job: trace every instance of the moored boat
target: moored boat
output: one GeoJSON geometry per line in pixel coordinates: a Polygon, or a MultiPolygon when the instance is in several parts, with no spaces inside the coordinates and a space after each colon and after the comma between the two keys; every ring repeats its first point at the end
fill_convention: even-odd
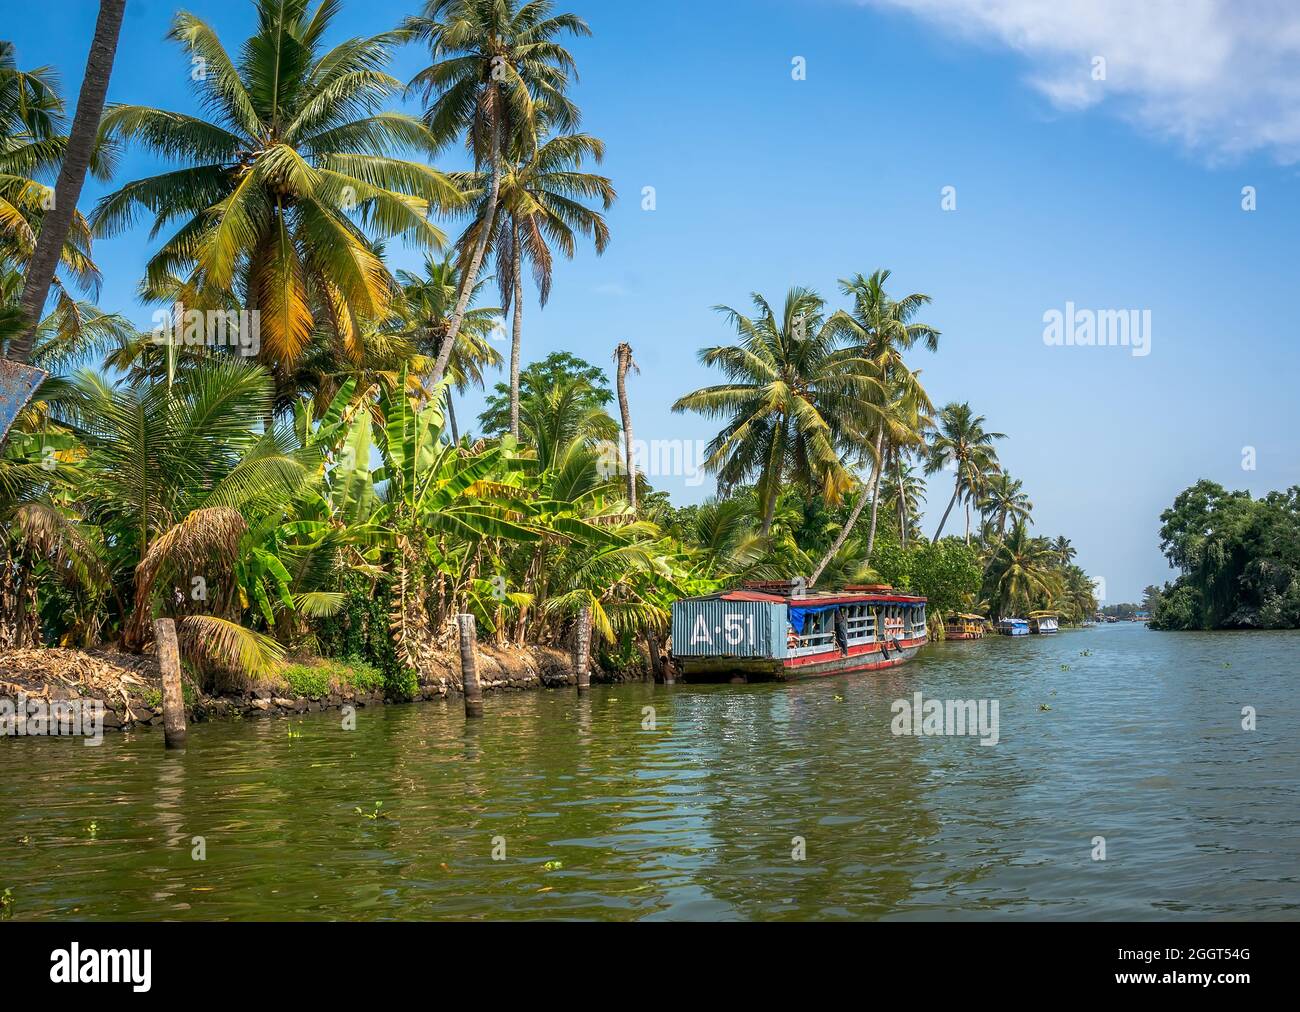
{"type": "Polygon", "coordinates": [[[675,602],[672,608],[672,656],[687,680],[703,681],[742,678],[748,681],[810,677],[876,670],[899,665],[913,658],[926,641],[926,598],[896,593],[890,586],[850,586],[841,591],[805,593],[793,582],[747,584],[741,589],[675,602]]]}
{"type": "Polygon", "coordinates": [[[1059,622],[1058,613],[1051,611],[1036,611],[1030,613],[1028,621],[1030,633],[1041,635],[1054,634],[1059,631],[1059,622]]]}
{"type": "Polygon", "coordinates": [[[997,625],[997,630],[1000,635],[1011,636],[1025,636],[1029,635],[1029,624],[1026,619],[1018,618],[1002,618],[997,625]]]}
{"type": "Polygon", "coordinates": [[[945,638],[951,640],[973,640],[982,639],[984,635],[985,620],[983,616],[972,614],[957,614],[949,617],[945,623],[945,638]]]}

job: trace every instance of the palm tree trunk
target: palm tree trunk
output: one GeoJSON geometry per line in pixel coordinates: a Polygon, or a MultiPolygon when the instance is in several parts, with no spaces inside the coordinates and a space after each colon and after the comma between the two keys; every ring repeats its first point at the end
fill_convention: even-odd
{"type": "Polygon", "coordinates": [[[449,387],[447,391],[447,416],[451,431],[453,441],[453,445],[458,445],[460,441],[459,436],[456,416],[453,401],[452,391],[449,387]]]}
{"type": "Polygon", "coordinates": [[[519,245],[518,225],[512,225],[513,249],[512,265],[513,279],[513,319],[510,373],[510,433],[517,441],[520,436],[520,369],[522,330],[523,300],[523,290],[521,274],[522,258],[519,245]]]}
{"type": "Polygon", "coordinates": [[[970,526],[971,522],[970,501],[969,497],[968,497],[965,504],[965,542],[968,547],[970,544],[970,526]]]}
{"type": "Polygon", "coordinates": [[[632,358],[632,348],[626,343],[621,343],[616,351],[617,361],[616,384],[624,435],[625,455],[625,471],[627,478],[627,489],[628,501],[634,516],[637,510],[637,494],[633,447],[633,433],[629,406],[626,389],[626,377],[632,358]]]}
{"type": "Polygon", "coordinates": [[[933,539],[934,543],[938,541],[940,537],[950,513],[958,497],[960,490],[960,475],[956,481],[952,497],[944,514],[938,529],[933,539]]]}
{"type": "Polygon", "coordinates": [[[440,350],[431,377],[434,385],[438,384],[443,378],[477,282],[491,232],[493,228],[500,197],[500,131],[494,126],[490,159],[490,178],[488,199],[479,236],[476,241],[470,261],[464,273],[456,306],[449,323],[447,335],[440,350]]]}
{"type": "Polygon", "coordinates": [[[902,548],[907,548],[907,516],[906,497],[903,478],[901,454],[896,454],[895,461],[898,486],[898,513],[900,528],[900,544],[902,548]]]}
{"type": "Polygon", "coordinates": [[[883,454],[883,427],[878,433],[875,446],[875,457],[871,490],[872,510],[866,555],[866,560],[869,564],[873,551],[878,519],[879,488],[884,465],[883,454]]]}
{"type": "Polygon", "coordinates": [[[809,581],[808,588],[815,586],[817,580],[830,562],[841,549],[855,526],[869,495],[872,501],[872,512],[867,554],[867,562],[874,547],[874,541],[878,517],[878,493],[882,470],[883,428],[877,435],[875,447],[876,453],[870,487],[864,486],[861,494],[849,518],[827,554],[822,558],[809,581]]]}
{"type": "Polygon", "coordinates": [[[99,12],[64,159],[56,182],[54,207],[44,216],[37,245],[29,264],[21,301],[24,329],[9,349],[8,358],[25,363],[30,359],[36,330],[75,212],[98,133],[123,18],[126,0],[100,0],[99,12]]]}
{"type": "Polygon", "coordinates": [[[848,520],[828,552],[821,560],[810,578],[807,586],[809,590],[813,588],[827,566],[838,553],[843,546],[856,523],[866,503],[868,495],[868,488],[864,485],[848,520]]]}

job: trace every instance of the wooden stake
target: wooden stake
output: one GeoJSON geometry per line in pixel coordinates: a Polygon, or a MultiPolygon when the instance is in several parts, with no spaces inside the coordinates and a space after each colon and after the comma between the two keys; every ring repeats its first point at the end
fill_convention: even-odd
{"type": "Polygon", "coordinates": [[[178,642],[175,624],[173,619],[157,619],[154,623],[154,635],[162,679],[163,690],[162,694],[165,747],[170,748],[184,748],[187,738],[187,729],[182,684],[178,642]]]}
{"type": "Polygon", "coordinates": [[[466,718],[481,718],[484,712],[482,690],[477,668],[477,641],[475,617],[471,614],[460,614],[456,617],[458,621],[462,679],[465,705],[466,718]]]}
{"type": "Polygon", "coordinates": [[[589,608],[583,608],[578,614],[575,634],[574,663],[577,687],[580,693],[589,691],[590,686],[591,613],[589,608]]]}

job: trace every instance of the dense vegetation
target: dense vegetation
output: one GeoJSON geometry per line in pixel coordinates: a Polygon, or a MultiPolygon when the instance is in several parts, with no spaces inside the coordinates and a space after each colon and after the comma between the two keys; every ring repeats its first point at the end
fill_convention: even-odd
{"type": "Polygon", "coordinates": [[[1162,513],[1161,546],[1170,563],[1181,574],[1153,598],[1153,627],[1168,630],[1209,629],[1300,629],[1300,485],[1256,499],[1246,492],[1230,492],[1214,482],[1203,480],[1179,494],[1171,508],[1162,513]]]}
{"type": "Polygon", "coordinates": [[[676,407],[720,422],[707,465],[718,481],[717,500],[677,509],[613,448],[630,433],[632,349],[619,345],[615,389],[602,368],[565,353],[522,365],[524,265],[547,301],[553,257],[611,241],[602,213],[616,197],[611,181],[584,168],[604,156],[566,92],[576,69],[563,41],[588,32],[584,22],[541,1],[433,0],[396,30],[324,46],[336,1],[258,0],[256,36],[229,50],[202,20],[180,13],[172,28],[179,62],[201,56],[202,119],[138,105],[109,105],[91,168],[109,178],[115,152],[134,144],[175,165],[157,176],[123,182],[68,230],[53,293],[27,353],[19,297],[66,139],[66,111],[47,71],[20,72],[11,47],[0,51],[0,343],[51,374],[10,432],[0,459],[0,647],[52,645],[147,648],[155,616],[177,618],[187,665],[205,683],[278,671],[305,684],[325,674],[285,662],[318,656],[346,660],[400,696],[451,635],[451,616],[469,611],[497,644],[562,644],[585,608],[608,658],[657,657],[673,600],[748,579],[808,576],[818,586],[882,579],[932,598],[935,621],[954,609],[985,608],[991,616],[1050,606],[1077,622],[1096,608],[1069,541],[1031,536],[1032,502],[997,459],[998,434],[964,402],[935,409],[904,353],[940,349],[939,331],[918,321],[930,297],[888,294],[889,271],[844,279],[840,310],[796,287],[777,309],[757,295],[751,315],[724,309],[738,341],[700,352],[724,382],[683,396],[676,407]],[[139,287],[142,300],[164,308],[168,323],[149,334],[95,305],[94,240],[147,220],[157,243],[139,287]],[[509,367],[473,431],[455,415],[455,397],[504,363],[490,336],[511,318],[509,367]],[[384,71],[397,45],[426,46],[431,62],[409,86],[427,105],[421,118],[387,108],[404,87],[384,71]],[[918,528],[928,475],[935,476],[945,508],[932,541],[918,528]],[[390,271],[385,246],[397,240],[429,250],[422,271],[390,271]],[[238,311],[261,319],[257,346],[218,339],[238,311]],[[475,171],[441,172],[428,164],[452,144],[464,144],[475,171]],[[940,537],[956,509],[965,532],[940,537]],[[465,223],[453,241],[435,221],[465,223]],[[483,304],[494,285],[501,306],[483,304]]]}

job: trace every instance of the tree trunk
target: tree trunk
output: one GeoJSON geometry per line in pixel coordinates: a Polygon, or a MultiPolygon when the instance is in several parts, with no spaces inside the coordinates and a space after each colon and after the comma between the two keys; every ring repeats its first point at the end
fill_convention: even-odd
{"type": "Polygon", "coordinates": [[[590,653],[592,633],[592,617],[590,607],[584,607],[578,614],[574,632],[575,638],[573,657],[576,685],[580,694],[590,690],[590,653]]]}
{"type": "Polygon", "coordinates": [[[898,513],[900,528],[900,544],[903,549],[907,548],[908,532],[908,520],[901,455],[896,455],[895,463],[898,486],[898,513]]]}
{"type": "Polygon", "coordinates": [[[818,564],[807,584],[807,589],[812,590],[822,573],[843,546],[856,523],[866,503],[868,496],[868,488],[864,485],[850,517],[830,549],[818,564]]]}
{"type": "Polygon", "coordinates": [[[465,713],[467,718],[478,718],[483,716],[483,699],[481,683],[478,675],[477,654],[476,620],[472,614],[459,614],[457,618],[459,637],[459,645],[465,713]]]}
{"type": "Polygon", "coordinates": [[[970,499],[968,495],[965,504],[965,543],[969,548],[970,542],[970,528],[971,522],[970,499]]]}
{"type": "Polygon", "coordinates": [[[459,436],[456,416],[453,401],[453,391],[448,387],[446,398],[447,402],[447,416],[454,445],[458,445],[460,441],[459,436]]]}
{"type": "Polygon", "coordinates": [[[869,564],[873,552],[878,520],[879,489],[884,465],[883,428],[878,433],[875,446],[876,451],[872,484],[871,488],[872,510],[866,556],[866,560],[869,564]]]}
{"type": "Polygon", "coordinates": [[[162,698],[165,748],[183,748],[186,743],[187,733],[178,642],[174,619],[163,618],[154,620],[154,635],[162,682],[162,698]]]}
{"type": "Polygon", "coordinates": [[[637,510],[637,488],[633,444],[633,433],[626,387],[626,378],[628,370],[632,363],[632,350],[629,344],[621,343],[616,350],[617,366],[616,384],[624,436],[624,458],[628,501],[634,515],[637,510]]]}
{"type": "Polygon", "coordinates": [[[457,339],[475,287],[494,224],[500,196],[500,132],[494,125],[491,154],[489,194],[480,234],[475,244],[471,259],[465,270],[456,306],[449,323],[447,335],[439,352],[431,377],[435,386],[441,381],[447,369],[449,360],[457,339]]]}
{"type": "Polygon", "coordinates": [[[100,0],[99,12],[66,151],[55,186],[55,205],[43,218],[36,248],[29,264],[21,301],[21,312],[24,328],[9,350],[8,358],[26,363],[30,357],[36,330],[75,212],[98,133],[123,18],[126,0],[100,0]]]}
{"type": "Polygon", "coordinates": [[[947,509],[944,514],[938,529],[933,539],[934,543],[938,541],[940,537],[952,509],[957,500],[960,489],[960,475],[956,480],[953,494],[947,509]]]}
{"type": "Polygon", "coordinates": [[[523,304],[523,290],[521,272],[522,258],[519,246],[519,234],[517,224],[513,228],[513,320],[510,368],[510,432],[517,441],[520,436],[520,372],[523,304]]]}

